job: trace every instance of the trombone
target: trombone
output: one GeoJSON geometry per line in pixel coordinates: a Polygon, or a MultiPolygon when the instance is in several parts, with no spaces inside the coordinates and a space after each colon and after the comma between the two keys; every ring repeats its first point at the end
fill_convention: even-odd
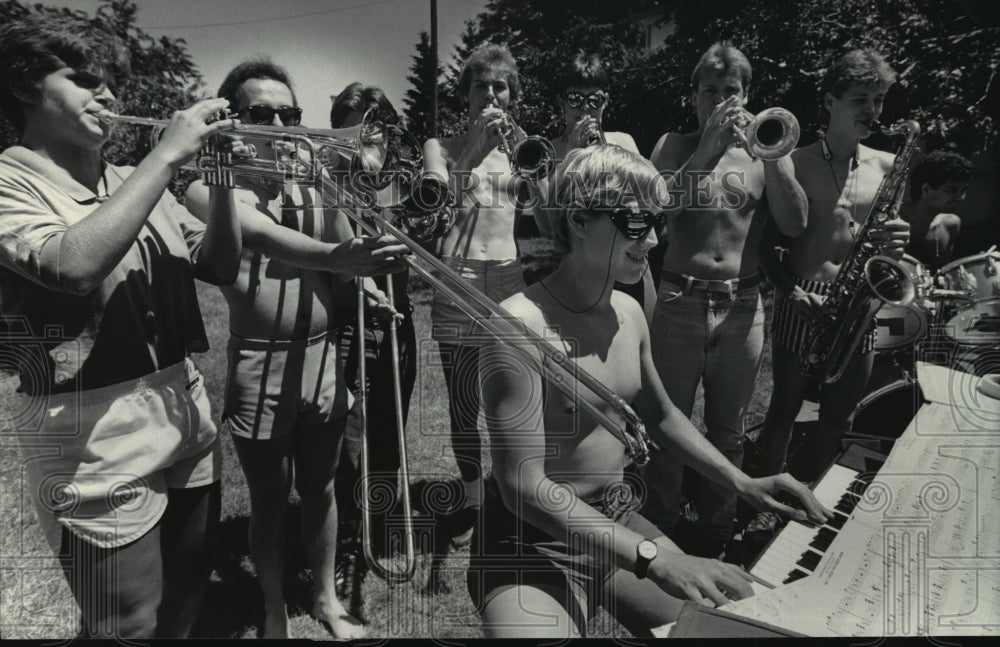
{"type": "MultiPolygon", "coordinates": [[[[358,349],[358,405],[361,433],[361,445],[360,452],[362,532],[361,544],[364,558],[370,569],[389,583],[402,583],[411,580],[416,570],[416,553],[412,517],[405,429],[403,416],[402,389],[399,372],[399,351],[397,323],[394,317],[388,324],[394,410],[400,461],[396,489],[400,495],[403,514],[404,567],[398,571],[383,566],[376,557],[373,546],[370,480],[371,474],[369,456],[367,409],[367,383],[365,309],[365,294],[361,278],[355,278],[357,288],[357,314],[355,335],[358,349]]],[[[395,305],[395,298],[393,282],[390,276],[386,283],[386,293],[390,303],[395,305]]],[[[361,226],[357,224],[358,234],[362,234],[361,226]]]]}
{"type": "MultiPolygon", "coordinates": [[[[458,308],[478,322],[481,327],[493,337],[506,344],[546,381],[584,409],[623,444],[627,456],[639,466],[648,463],[651,451],[659,449],[648,436],[641,418],[627,402],[569,358],[565,353],[512,317],[496,303],[470,285],[431,253],[370,207],[370,200],[351,191],[339,191],[333,186],[333,195],[358,227],[372,235],[390,234],[409,248],[429,269],[425,267],[412,256],[405,259],[410,268],[455,303],[458,308]],[[582,385],[608,405],[619,418],[613,417],[578,392],[577,385],[582,385]]],[[[402,450],[400,474],[403,481],[404,530],[407,549],[406,566],[402,572],[389,571],[378,564],[371,548],[371,510],[367,487],[363,489],[362,521],[363,531],[362,541],[365,558],[372,570],[388,581],[404,581],[411,578],[416,567],[412,557],[412,516],[408,511],[408,480],[402,450]]],[[[364,462],[362,479],[367,479],[367,466],[364,462]]],[[[400,432],[400,443],[406,440],[400,432]]]]}
{"type": "Polygon", "coordinates": [[[364,199],[355,202],[356,197],[349,192],[342,192],[336,196],[346,204],[345,214],[364,230],[373,235],[390,234],[412,250],[412,256],[405,259],[410,268],[454,303],[493,337],[509,346],[526,364],[591,415],[624,445],[626,455],[638,465],[645,465],[649,461],[650,452],[659,449],[648,436],[641,418],[627,402],[582,368],[540,335],[509,315],[503,308],[471,286],[430,252],[414,241],[390,222],[364,205],[364,199]],[[579,394],[577,385],[582,385],[609,406],[620,419],[616,419],[579,394]],[[524,346],[540,351],[541,358],[524,346]],[[425,268],[417,259],[430,268],[425,268]]]}
{"type": "MultiPolygon", "coordinates": [[[[397,484],[403,515],[403,566],[401,570],[390,569],[380,563],[373,548],[371,490],[369,486],[371,475],[368,448],[367,379],[365,337],[364,291],[361,277],[356,279],[357,297],[358,373],[359,381],[358,408],[362,433],[360,468],[361,472],[362,550],[364,558],[370,569],[387,582],[402,583],[412,579],[416,570],[416,552],[412,519],[413,515],[409,487],[409,476],[399,363],[398,323],[394,318],[388,323],[394,411],[400,461],[397,484]]],[[[452,207],[455,201],[446,182],[431,174],[414,175],[414,169],[422,167],[422,156],[417,148],[394,147],[398,152],[396,167],[402,169],[391,174],[403,176],[400,181],[405,185],[405,199],[387,209],[388,213],[424,244],[445,234],[454,224],[452,207]]],[[[351,203],[357,200],[362,208],[368,203],[380,203],[379,196],[358,196],[355,191],[337,191],[336,195],[344,197],[351,203]]],[[[386,232],[378,225],[386,220],[373,218],[367,229],[376,236],[386,232]]],[[[394,284],[391,277],[386,282],[386,295],[391,304],[395,304],[394,284]]],[[[353,215],[358,235],[362,235],[366,227],[362,225],[363,215],[353,215]]],[[[346,208],[345,213],[352,216],[352,209],[346,208]]]]}

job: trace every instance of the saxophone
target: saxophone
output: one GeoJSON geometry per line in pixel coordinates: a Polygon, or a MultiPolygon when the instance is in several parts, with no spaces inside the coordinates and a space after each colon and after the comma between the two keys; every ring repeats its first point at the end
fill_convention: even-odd
{"type": "Polygon", "coordinates": [[[867,333],[870,323],[880,308],[887,303],[898,306],[907,305],[915,297],[915,287],[905,268],[899,263],[883,254],[883,246],[871,239],[873,234],[882,230],[885,222],[893,218],[902,200],[906,182],[907,167],[915,149],[920,127],[916,121],[907,119],[881,131],[888,136],[904,137],[891,168],[882,179],[873,202],[843,264],[833,282],[829,294],[820,309],[820,316],[809,322],[806,332],[805,353],[801,358],[803,374],[826,384],[839,380],[852,356],[867,333]]]}

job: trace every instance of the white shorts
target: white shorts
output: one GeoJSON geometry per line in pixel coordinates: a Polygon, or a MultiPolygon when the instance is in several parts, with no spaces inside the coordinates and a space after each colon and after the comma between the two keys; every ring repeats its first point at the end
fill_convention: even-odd
{"type": "Polygon", "coordinates": [[[221,447],[202,376],[189,358],[179,363],[146,376],[97,389],[49,396],[23,396],[26,406],[43,406],[45,412],[40,429],[18,434],[30,490],[46,539],[55,552],[61,544],[61,526],[95,545],[107,548],[122,546],[143,536],[158,522],[167,505],[167,488],[190,488],[208,485],[219,479],[221,472],[221,447]]]}

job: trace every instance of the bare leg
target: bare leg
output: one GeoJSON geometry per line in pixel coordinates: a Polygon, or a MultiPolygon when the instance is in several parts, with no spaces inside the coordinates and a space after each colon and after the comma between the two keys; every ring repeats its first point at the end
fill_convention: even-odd
{"type": "Polygon", "coordinates": [[[212,567],[212,556],[218,540],[221,505],[221,483],[217,481],[211,485],[186,489],[172,489],[168,491],[169,503],[162,521],[161,546],[163,561],[163,595],[158,614],[156,638],[187,638],[199,614],[212,567]]]}
{"type": "Polygon", "coordinates": [[[581,632],[563,600],[569,595],[568,591],[546,586],[541,587],[523,585],[508,587],[491,599],[485,606],[482,613],[482,622],[484,634],[488,638],[547,638],[560,639],[580,637],[581,632]]]}
{"type": "Polygon", "coordinates": [[[285,529],[284,518],[287,509],[292,477],[292,434],[268,440],[250,440],[232,436],[246,478],[251,499],[249,538],[250,549],[264,597],[265,616],[263,638],[289,638],[287,612],[283,588],[285,545],[285,529]]]}
{"type": "Polygon", "coordinates": [[[337,596],[335,572],[338,524],[337,508],[334,487],[337,466],[346,420],[346,416],[323,425],[297,429],[294,435],[296,488],[302,500],[303,538],[313,576],[314,598],[312,615],[319,621],[324,623],[336,638],[353,639],[362,637],[366,631],[358,619],[349,614],[337,596]]]}
{"type": "Polygon", "coordinates": [[[660,627],[676,620],[680,613],[683,601],[669,595],[649,579],[639,579],[632,573],[617,568],[610,578],[606,590],[608,599],[605,603],[605,609],[633,634],[638,637],[651,637],[653,628],[660,627]]]}
{"type": "Polygon", "coordinates": [[[130,638],[149,639],[155,635],[157,620],[157,610],[161,602],[162,588],[162,562],[160,552],[160,536],[161,524],[157,524],[148,533],[137,540],[118,548],[100,548],[72,534],[64,528],[59,558],[66,578],[81,611],[82,637],[93,638],[130,638]]]}

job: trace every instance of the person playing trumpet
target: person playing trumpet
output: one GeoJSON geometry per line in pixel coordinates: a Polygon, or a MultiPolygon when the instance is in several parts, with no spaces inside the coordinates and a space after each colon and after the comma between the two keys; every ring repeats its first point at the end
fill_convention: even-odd
{"type": "MultiPolygon", "coordinates": [[[[674,202],[667,221],[668,246],[664,258],[651,329],[653,359],[669,397],[687,417],[691,415],[699,382],[704,386],[704,418],[708,440],[737,467],[742,465],[745,414],[752,396],[763,350],[765,313],[758,289],[758,246],[765,223],[772,219],[784,235],[797,236],[806,226],[806,200],[788,157],[772,161],[752,160],[745,149],[735,146],[751,81],[751,65],[740,50],[728,43],[716,43],[705,52],[692,72],[692,100],[699,126],[693,133],[662,135],[650,158],[659,171],[670,173],[674,202]]],[[[691,546],[704,556],[719,556],[731,534],[736,508],[736,494],[726,487],[701,478],[696,506],[698,520],[691,546]]],[[[675,534],[681,514],[682,461],[668,450],[656,456],[647,467],[645,481],[649,493],[644,513],[670,536],[675,534]]]]}
{"type": "MultiPolygon", "coordinates": [[[[560,137],[552,142],[557,160],[562,160],[571,150],[601,143],[614,144],[634,153],[639,152],[633,137],[625,132],[603,131],[603,117],[609,102],[609,81],[606,69],[598,56],[579,52],[564,63],[556,83],[556,87],[564,119],[564,130],[560,137]]],[[[621,290],[633,296],[643,306],[647,321],[651,320],[655,298],[655,290],[651,273],[647,268],[639,282],[631,285],[615,285],[621,290]]],[[[547,230],[548,218],[537,218],[540,234],[551,239],[551,232],[547,230]]],[[[542,182],[539,191],[544,191],[546,183],[542,182]]]]}
{"type": "Polygon", "coordinates": [[[0,153],[0,304],[14,335],[3,337],[0,355],[16,358],[21,385],[11,400],[15,413],[40,410],[34,429],[21,424],[14,435],[28,447],[22,466],[45,538],[57,556],[81,613],[81,636],[118,639],[185,638],[196,620],[209,579],[214,545],[219,535],[221,446],[210,410],[208,388],[189,354],[209,350],[194,278],[224,285],[235,278],[242,241],[230,190],[214,186],[205,190],[216,211],[206,224],[193,220],[167,191],[169,180],[212,138],[233,128],[234,120],[216,118],[229,104],[224,98],[205,100],[172,114],[152,151],[134,168],[105,162],[101,150],[113,134],[107,113],[116,106],[116,81],[128,72],[128,58],[113,36],[84,20],[62,15],[13,19],[0,27],[0,112],[15,126],[21,141],[0,153]]]}
{"type": "MultiPolygon", "coordinates": [[[[446,180],[457,200],[454,225],[438,244],[441,261],[497,303],[525,287],[515,236],[515,225],[521,210],[518,204],[521,189],[507,156],[498,147],[501,143],[500,132],[508,127],[509,113],[516,107],[521,89],[516,64],[508,48],[487,42],[474,49],[462,66],[458,87],[467,102],[467,130],[458,136],[428,140],[424,146],[425,171],[446,180]]],[[[432,305],[432,335],[439,345],[440,361],[448,394],[451,443],[461,476],[462,492],[447,525],[457,546],[467,544],[482,498],[482,446],[477,420],[481,405],[478,368],[479,352],[477,343],[469,339],[476,323],[440,292],[435,292],[432,305]]]]}
{"type": "MultiPolygon", "coordinates": [[[[265,613],[262,635],[268,638],[288,638],[288,619],[284,595],[284,518],[293,481],[302,502],[302,532],[313,580],[313,616],[339,638],[350,639],[363,635],[363,625],[346,611],[336,595],[335,573],[338,521],[334,484],[345,424],[353,399],[344,381],[332,308],[340,283],[357,275],[379,274],[402,269],[401,256],[409,250],[392,238],[355,238],[345,216],[322,202],[312,187],[284,186],[282,182],[237,176],[236,207],[246,244],[235,283],[221,288],[229,306],[228,377],[222,421],[232,438],[247,481],[251,502],[249,545],[264,596],[265,613]]],[[[288,72],[265,57],[243,62],[230,71],[218,91],[246,123],[273,126],[298,126],[301,116],[288,72]]],[[[204,186],[196,181],[187,191],[187,208],[205,221],[215,217],[204,186]]],[[[252,155],[247,145],[239,141],[232,148],[235,157],[252,155]]],[[[392,311],[384,294],[375,292],[383,310],[392,311]]],[[[271,151],[258,146],[261,156],[281,154],[280,145],[271,151]]]]}

